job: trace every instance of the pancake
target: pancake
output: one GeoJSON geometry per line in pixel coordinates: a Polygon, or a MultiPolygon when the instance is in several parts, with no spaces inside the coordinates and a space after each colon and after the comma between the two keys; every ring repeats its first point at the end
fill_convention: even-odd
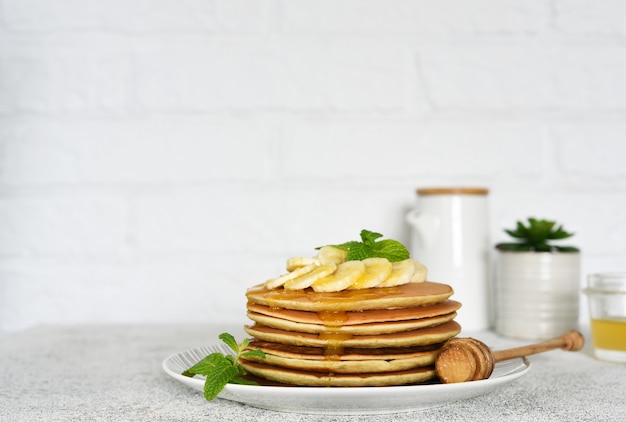
{"type": "Polygon", "coordinates": [[[378,373],[367,373],[341,374],[324,372],[304,371],[285,368],[247,360],[241,360],[240,363],[247,372],[258,377],[285,384],[304,386],[343,387],[384,386],[421,383],[435,378],[436,374],[434,366],[419,367],[407,370],[378,373]]]}
{"type": "Polygon", "coordinates": [[[389,347],[403,347],[425,345],[443,342],[457,335],[462,329],[456,321],[449,321],[440,325],[408,331],[386,334],[353,336],[348,334],[342,335],[329,331],[327,336],[307,333],[294,332],[272,328],[257,324],[253,326],[244,326],[245,331],[250,335],[262,340],[284,344],[327,348],[339,345],[343,348],[348,347],[370,348],[389,347]]]}
{"type": "Polygon", "coordinates": [[[413,330],[442,324],[452,320],[456,317],[456,312],[446,314],[432,317],[410,320],[349,325],[342,325],[332,326],[321,324],[312,324],[297,322],[253,312],[248,312],[247,317],[258,324],[273,328],[289,331],[294,331],[306,333],[322,333],[332,330],[333,332],[344,333],[355,335],[368,335],[385,334],[413,330]]]}
{"type": "Polygon", "coordinates": [[[323,312],[358,311],[413,307],[440,303],[448,299],[453,293],[451,286],[445,284],[430,282],[422,282],[416,283],[412,282],[403,285],[391,287],[380,287],[367,289],[317,293],[310,289],[291,291],[283,289],[268,290],[262,283],[246,291],[246,296],[250,302],[270,307],[302,311],[323,312]]]}
{"type": "Polygon", "coordinates": [[[248,311],[283,319],[290,321],[311,324],[334,325],[345,326],[372,323],[410,320],[430,317],[447,314],[456,311],[461,308],[461,303],[451,300],[447,300],[443,302],[429,305],[400,308],[359,311],[350,312],[344,311],[311,312],[272,307],[261,305],[251,302],[247,304],[248,311]]]}
{"type": "Polygon", "coordinates": [[[433,365],[438,354],[438,350],[429,352],[423,352],[421,356],[416,356],[399,359],[387,360],[383,359],[363,360],[336,360],[332,359],[314,360],[287,358],[266,353],[265,358],[247,358],[245,359],[265,364],[304,371],[340,374],[375,373],[382,372],[392,372],[433,365]]]}
{"type": "MultiPolygon", "coordinates": [[[[431,344],[431,345],[407,347],[379,348],[358,348],[346,347],[339,358],[344,361],[355,360],[383,360],[404,359],[412,357],[421,356],[426,353],[440,350],[441,344],[431,344]]],[[[249,344],[249,349],[259,349],[267,353],[282,357],[313,360],[329,360],[324,349],[318,347],[298,346],[288,345],[254,339],[249,344]]]]}
{"type": "Polygon", "coordinates": [[[433,365],[439,352],[438,347],[427,347],[407,349],[407,353],[394,353],[392,357],[387,353],[376,353],[376,349],[353,349],[348,355],[345,351],[335,358],[328,358],[323,349],[293,346],[282,346],[289,347],[287,354],[282,350],[276,350],[272,343],[253,341],[250,347],[255,349],[262,350],[265,354],[265,358],[257,357],[248,357],[244,359],[266,364],[299,370],[307,371],[333,373],[346,373],[391,372],[433,365]],[[354,350],[360,350],[357,355],[354,350]]]}

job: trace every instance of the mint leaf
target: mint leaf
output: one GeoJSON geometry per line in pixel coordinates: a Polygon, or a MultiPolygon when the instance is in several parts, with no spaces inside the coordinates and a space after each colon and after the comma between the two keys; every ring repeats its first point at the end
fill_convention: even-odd
{"type": "Polygon", "coordinates": [[[250,340],[249,338],[245,338],[242,342],[240,346],[239,347],[240,350],[245,350],[248,346],[250,342],[250,340]]]}
{"type": "Polygon", "coordinates": [[[223,333],[219,335],[219,339],[220,339],[236,353],[240,352],[239,351],[239,347],[235,339],[231,334],[227,333],[223,333]]]}
{"type": "Polygon", "coordinates": [[[371,257],[370,252],[371,248],[366,245],[362,243],[357,243],[349,249],[346,257],[346,261],[357,260],[362,260],[371,257]]]}
{"type": "Polygon", "coordinates": [[[261,350],[249,350],[241,353],[241,356],[244,357],[256,357],[260,358],[265,359],[265,353],[261,350]]]}
{"type": "Polygon", "coordinates": [[[388,239],[384,240],[376,240],[383,236],[382,234],[370,231],[364,229],[360,232],[361,242],[357,241],[351,241],[331,246],[349,251],[346,258],[347,261],[354,260],[363,260],[367,258],[376,257],[385,258],[392,262],[397,262],[410,258],[409,252],[403,244],[395,240],[388,239]]]}
{"type": "MultiPolygon", "coordinates": [[[[336,245],[331,245],[334,247],[349,251],[351,249],[360,245],[362,245],[362,243],[357,241],[352,241],[336,245]]],[[[318,247],[315,249],[319,249],[322,247],[318,247]]]]}
{"type": "Polygon", "coordinates": [[[245,369],[238,362],[240,357],[257,357],[265,359],[265,353],[260,350],[245,350],[250,343],[250,339],[245,339],[239,346],[233,336],[227,333],[222,333],[219,337],[222,341],[232,349],[235,354],[224,354],[217,352],[208,355],[188,369],[182,372],[182,375],[192,377],[195,375],[203,375],[206,377],[204,387],[204,397],[209,401],[217,397],[224,387],[229,383],[256,385],[255,382],[243,378],[246,374],[245,369]]]}
{"type": "Polygon", "coordinates": [[[224,358],[223,360],[219,360],[213,370],[206,374],[206,379],[204,387],[204,397],[209,401],[216,397],[220,393],[227,383],[239,375],[239,369],[230,362],[224,358]]]}
{"type": "Polygon", "coordinates": [[[227,354],[229,355],[225,355],[225,359],[230,362],[233,366],[237,364],[237,357],[234,355],[227,354]]]}
{"type": "Polygon", "coordinates": [[[183,375],[191,377],[195,375],[209,375],[213,371],[227,359],[223,354],[219,353],[213,353],[208,355],[190,368],[183,372],[183,375]]]}
{"type": "Polygon", "coordinates": [[[395,262],[404,260],[409,258],[409,253],[406,247],[399,242],[394,240],[389,239],[387,240],[383,240],[375,243],[373,247],[371,252],[373,257],[377,257],[386,258],[391,262],[395,262]]]}
{"type": "Polygon", "coordinates": [[[364,244],[369,246],[373,246],[377,238],[383,237],[383,235],[379,233],[373,232],[367,230],[363,230],[360,232],[360,236],[364,244]]]}

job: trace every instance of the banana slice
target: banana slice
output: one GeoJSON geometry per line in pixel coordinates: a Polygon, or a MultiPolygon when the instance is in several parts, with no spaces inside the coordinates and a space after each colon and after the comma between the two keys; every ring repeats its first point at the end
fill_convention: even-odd
{"type": "Polygon", "coordinates": [[[318,252],[317,257],[321,264],[334,263],[335,265],[339,265],[346,261],[348,251],[343,249],[331,246],[325,246],[320,248],[318,252]]]}
{"type": "Polygon", "coordinates": [[[414,265],[415,267],[415,271],[410,281],[413,282],[423,282],[427,280],[428,273],[427,268],[426,266],[421,263],[417,261],[413,260],[414,265]]]}
{"type": "Polygon", "coordinates": [[[274,279],[267,280],[265,283],[265,288],[270,289],[274,289],[283,285],[288,281],[310,272],[314,270],[318,266],[314,265],[306,265],[308,266],[301,267],[291,272],[286,273],[274,279]]]}
{"type": "Polygon", "coordinates": [[[365,264],[361,261],[347,261],[339,265],[334,273],[326,277],[316,280],[311,286],[315,292],[335,292],[345,290],[354,284],[361,276],[365,274],[365,264]]]}
{"type": "Polygon", "coordinates": [[[416,270],[415,266],[412,259],[408,259],[392,263],[392,271],[388,278],[377,286],[380,287],[389,287],[401,285],[405,284],[409,282],[413,276],[416,270]]]}
{"type": "Polygon", "coordinates": [[[337,265],[331,263],[329,264],[324,264],[317,266],[311,271],[290,280],[284,283],[283,287],[287,290],[302,290],[307,288],[311,286],[317,280],[330,275],[337,269],[337,265]]]}
{"type": "Polygon", "coordinates": [[[316,258],[300,257],[292,257],[287,260],[286,267],[287,271],[291,272],[301,267],[304,267],[310,265],[320,265],[320,260],[316,258]]]}
{"type": "Polygon", "coordinates": [[[392,271],[392,264],[387,258],[367,258],[362,261],[365,266],[365,272],[349,289],[363,289],[375,287],[387,279],[390,275],[392,271]]]}

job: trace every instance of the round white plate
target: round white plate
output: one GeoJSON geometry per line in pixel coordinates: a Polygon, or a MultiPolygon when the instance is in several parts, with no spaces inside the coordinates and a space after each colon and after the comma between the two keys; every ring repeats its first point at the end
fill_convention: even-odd
{"type": "MultiPolygon", "coordinates": [[[[525,374],[530,368],[530,363],[525,357],[497,363],[493,373],[489,379],[464,383],[380,387],[346,387],[342,388],[310,387],[257,386],[229,384],[223,389],[218,398],[239,402],[255,407],[277,411],[314,414],[377,414],[407,412],[437,407],[486,394],[503,384],[509,383],[525,374]]],[[[218,344],[190,350],[172,355],[163,361],[162,366],[165,372],[178,381],[196,390],[203,391],[204,379],[198,376],[192,378],[181,375],[183,371],[189,368],[207,355],[214,352],[231,353],[230,349],[222,344],[218,344]]]]}

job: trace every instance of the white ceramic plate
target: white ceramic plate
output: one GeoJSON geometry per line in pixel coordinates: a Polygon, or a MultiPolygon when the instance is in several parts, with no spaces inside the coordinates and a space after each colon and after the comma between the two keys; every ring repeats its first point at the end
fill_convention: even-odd
{"type": "MultiPolygon", "coordinates": [[[[234,401],[260,408],[284,412],[318,414],[377,414],[407,412],[437,407],[486,394],[503,384],[509,383],[527,373],[530,367],[529,361],[525,357],[498,363],[490,379],[463,383],[380,387],[348,387],[342,388],[308,387],[252,386],[247,385],[229,384],[223,389],[218,398],[234,401]]],[[[163,361],[162,366],[166,373],[178,381],[196,390],[203,391],[204,379],[198,376],[192,378],[181,375],[182,372],[192,366],[207,355],[214,352],[231,353],[223,343],[174,354],[163,361]]]]}

